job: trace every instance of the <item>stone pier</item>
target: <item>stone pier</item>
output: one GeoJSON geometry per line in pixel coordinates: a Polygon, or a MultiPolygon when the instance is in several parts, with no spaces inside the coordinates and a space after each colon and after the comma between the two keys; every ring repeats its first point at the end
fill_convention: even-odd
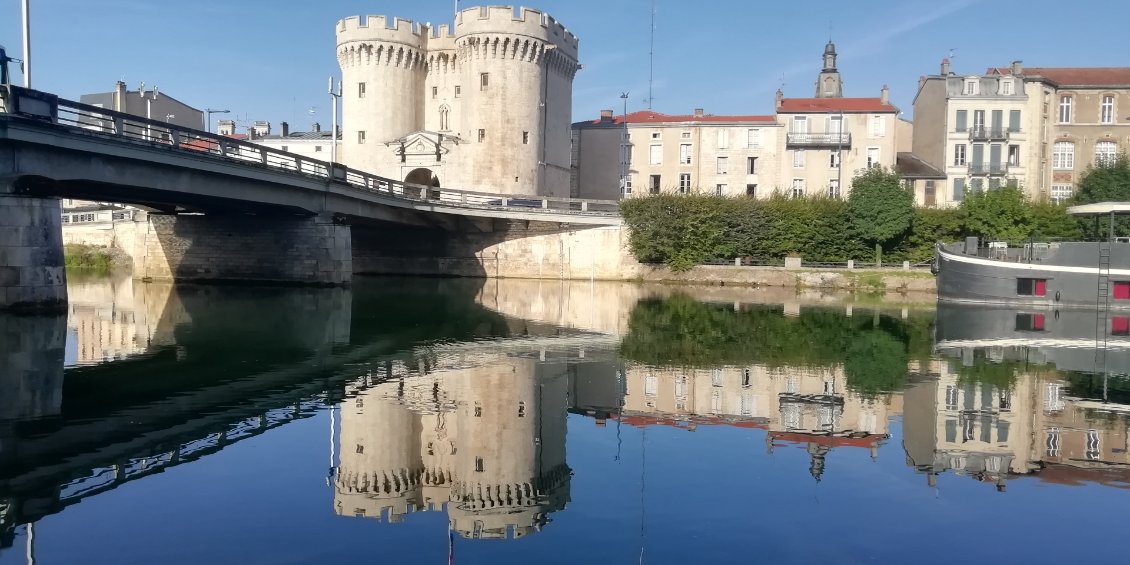
{"type": "Polygon", "coordinates": [[[116,226],[116,244],[133,258],[135,277],[155,281],[172,281],[273,283],[324,286],[344,286],[351,282],[353,274],[351,228],[325,216],[303,217],[233,215],[174,215],[140,214],[132,225],[116,226]]]}
{"type": "Polygon", "coordinates": [[[61,231],[61,209],[59,200],[21,195],[16,181],[0,179],[0,310],[8,309],[23,311],[63,311],[66,306],[66,284],[61,231]]]}

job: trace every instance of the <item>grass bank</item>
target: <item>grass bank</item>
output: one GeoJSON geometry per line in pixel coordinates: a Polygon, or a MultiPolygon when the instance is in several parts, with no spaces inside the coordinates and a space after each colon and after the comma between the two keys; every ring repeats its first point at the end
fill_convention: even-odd
{"type": "Polygon", "coordinates": [[[123,258],[120,253],[110,248],[89,245],[75,244],[64,245],[64,263],[67,270],[76,272],[96,274],[108,274],[117,269],[128,266],[128,259],[123,258]]]}

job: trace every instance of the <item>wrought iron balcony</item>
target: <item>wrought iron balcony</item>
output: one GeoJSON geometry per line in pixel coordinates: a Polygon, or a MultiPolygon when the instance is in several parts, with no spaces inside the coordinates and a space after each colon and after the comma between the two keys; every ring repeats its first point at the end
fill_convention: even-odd
{"type": "Polygon", "coordinates": [[[1008,173],[1009,165],[1001,163],[970,163],[968,166],[969,173],[972,175],[1004,175],[1008,173]]]}
{"type": "Polygon", "coordinates": [[[1008,130],[1003,128],[993,128],[982,126],[972,126],[969,131],[971,140],[978,141],[1007,140],[1009,135],[1008,130]]]}
{"type": "Polygon", "coordinates": [[[831,133],[787,133],[787,146],[792,147],[834,147],[849,148],[851,145],[851,137],[850,133],[844,132],[835,132],[831,133]]]}

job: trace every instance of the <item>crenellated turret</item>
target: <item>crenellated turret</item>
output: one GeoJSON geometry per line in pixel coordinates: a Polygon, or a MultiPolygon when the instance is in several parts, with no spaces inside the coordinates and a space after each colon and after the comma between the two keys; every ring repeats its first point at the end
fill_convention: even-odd
{"type": "MultiPolygon", "coordinates": [[[[426,164],[448,186],[521,195],[569,195],[570,135],[573,78],[578,70],[578,38],[550,16],[534,9],[493,6],[460,10],[452,27],[443,24],[436,29],[407,20],[374,16],[345,18],[337,24],[337,53],[344,83],[343,136],[343,160],[347,165],[397,178],[426,164]],[[438,132],[456,141],[449,156],[413,164],[403,152],[393,154],[383,149],[397,145],[411,133],[438,132]]],[[[419,154],[436,153],[425,148],[419,154]]]]}

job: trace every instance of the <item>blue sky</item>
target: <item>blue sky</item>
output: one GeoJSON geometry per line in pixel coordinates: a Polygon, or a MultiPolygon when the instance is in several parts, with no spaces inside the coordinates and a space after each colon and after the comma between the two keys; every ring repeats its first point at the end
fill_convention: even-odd
{"type": "MultiPolygon", "coordinates": [[[[657,0],[654,109],[669,113],[687,113],[699,106],[714,114],[771,114],[774,92],[783,83],[786,96],[811,96],[824,44],[831,34],[838,46],[846,96],[876,96],[884,82],[890,85],[892,99],[909,117],[918,75],[937,72],[940,59],[955,49],[955,72],[975,72],[1020,58],[1029,66],[1130,66],[1130,50],[1124,42],[1130,7],[1126,0],[1088,0],[1074,4],[1044,0],[855,0],[847,1],[657,0]]],[[[68,97],[109,90],[121,78],[133,88],[143,81],[193,106],[230,109],[239,120],[289,121],[299,130],[313,120],[329,123],[330,99],[324,92],[328,77],[339,73],[334,56],[334,24],[343,16],[380,13],[436,23],[450,22],[455,0],[33,0],[33,86],[68,97]]],[[[530,0],[531,6],[551,13],[580,37],[583,69],[574,83],[574,120],[595,117],[601,108],[621,108],[620,92],[630,91],[629,110],[646,108],[651,0],[530,0]]],[[[14,57],[20,57],[20,0],[0,0],[0,41],[14,57]]],[[[465,0],[463,7],[479,5],[465,0]]]]}

